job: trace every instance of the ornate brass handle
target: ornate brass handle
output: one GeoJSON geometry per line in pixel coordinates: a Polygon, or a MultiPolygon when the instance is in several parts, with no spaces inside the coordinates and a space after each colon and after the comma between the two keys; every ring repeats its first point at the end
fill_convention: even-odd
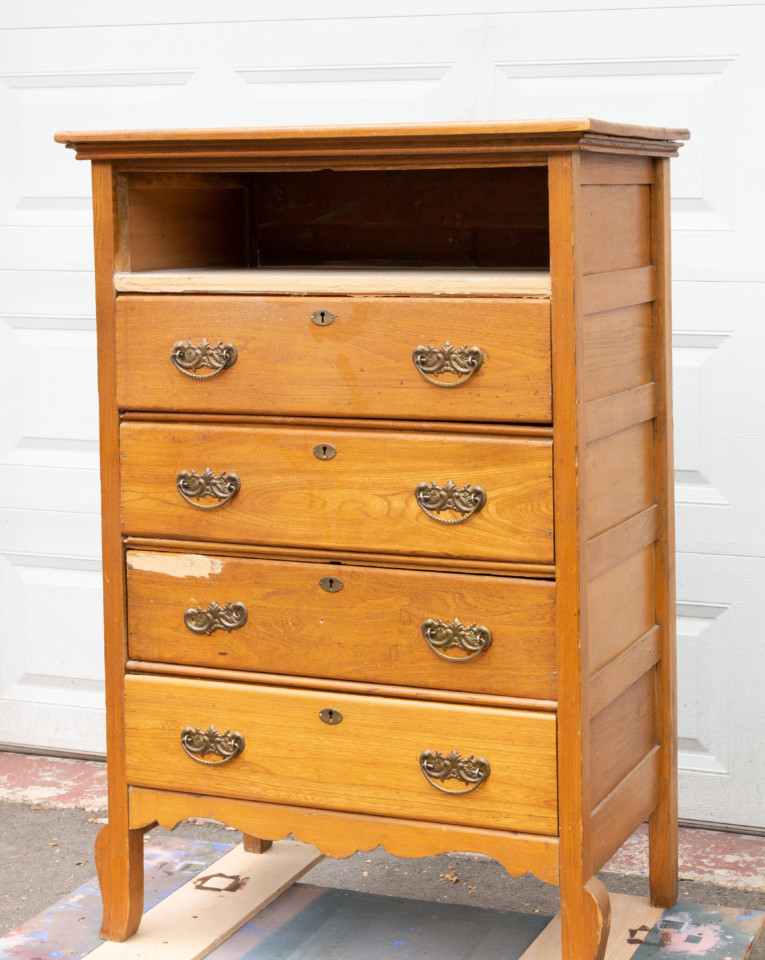
{"type": "Polygon", "coordinates": [[[462,795],[472,792],[489,777],[491,771],[489,762],[483,758],[471,756],[463,758],[456,750],[452,750],[446,757],[438,751],[423,751],[419,757],[420,767],[425,777],[433,787],[444,793],[456,796],[462,795]],[[471,785],[463,790],[451,790],[440,785],[439,781],[443,782],[450,779],[454,779],[471,785]]]}
{"type": "Polygon", "coordinates": [[[476,658],[490,647],[493,638],[491,632],[487,627],[478,625],[474,622],[468,626],[462,624],[456,617],[450,624],[440,619],[436,621],[431,619],[425,620],[421,626],[421,631],[428,645],[436,655],[452,663],[466,663],[476,658]],[[448,656],[444,651],[452,648],[457,648],[468,655],[462,657],[448,656]]]}
{"type": "Polygon", "coordinates": [[[457,348],[447,341],[439,349],[432,345],[416,347],[411,357],[417,370],[426,381],[436,386],[448,388],[459,386],[468,382],[484,363],[484,355],[481,348],[464,346],[457,348]],[[457,379],[443,380],[434,379],[443,374],[454,374],[457,379]]]}
{"type": "Polygon", "coordinates": [[[193,379],[200,380],[210,379],[218,375],[235,363],[238,355],[237,348],[232,344],[219,341],[215,347],[206,339],[202,339],[198,345],[194,345],[191,341],[177,341],[173,346],[170,359],[174,366],[183,374],[193,379]],[[192,372],[201,368],[210,368],[212,372],[208,374],[199,374],[192,372]]]}
{"type": "Polygon", "coordinates": [[[200,606],[188,609],[184,615],[184,622],[187,628],[195,633],[209,635],[220,629],[230,632],[235,629],[239,629],[246,623],[248,614],[246,606],[240,602],[233,603],[229,602],[222,606],[213,601],[206,610],[200,606]]]}
{"type": "Polygon", "coordinates": [[[240,479],[236,474],[223,471],[218,477],[211,469],[207,467],[200,476],[194,470],[180,472],[177,477],[177,488],[182,497],[193,506],[206,510],[216,509],[228,503],[239,492],[241,485],[240,479]],[[214,504],[204,504],[195,502],[206,496],[212,497],[219,501],[214,504]]]}
{"type": "Polygon", "coordinates": [[[199,727],[185,727],[181,733],[181,747],[192,760],[205,765],[216,766],[226,764],[243,752],[245,745],[244,737],[238,732],[225,731],[221,733],[214,726],[210,726],[204,733],[199,727]],[[202,759],[206,754],[213,754],[221,759],[215,761],[202,759]]]}
{"type": "Polygon", "coordinates": [[[415,497],[422,510],[433,519],[444,524],[454,524],[463,522],[481,510],[486,502],[487,496],[483,488],[477,486],[473,487],[468,483],[460,489],[454,481],[450,480],[440,488],[435,482],[429,483],[420,483],[415,489],[415,497]],[[452,510],[460,515],[450,519],[433,515],[445,510],[452,510]]]}

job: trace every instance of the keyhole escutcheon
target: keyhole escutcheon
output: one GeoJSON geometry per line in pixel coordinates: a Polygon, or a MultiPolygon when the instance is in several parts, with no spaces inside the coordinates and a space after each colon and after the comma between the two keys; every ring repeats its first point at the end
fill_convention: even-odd
{"type": "Polygon", "coordinates": [[[337,450],[333,445],[326,443],[320,443],[313,447],[313,453],[316,458],[323,461],[327,461],[333,459],[337,454],[337,450]]]}
{"type": "Polygon", "coordinates": [[[332,708],[325,708],[319,712],[319,718],[325,723],[329,725],[336,725],[343,721],[343,716],[341,712],[332,708]]]}
{"type": "Polygon", "coordinates": [[[336,318],[334,314],[331,311],[319,309],[312,312],[310,316],[311,321],[316,325],[322,327],[326,327],[333,323],[336,318]]]}
{"type": "Polygon", "coordinates": [[[341,579],[335,576],[326,576],[319,581],[320,587],[327,592],[332,593],[336,593],[342,590],[344,585],[341,579]]]}

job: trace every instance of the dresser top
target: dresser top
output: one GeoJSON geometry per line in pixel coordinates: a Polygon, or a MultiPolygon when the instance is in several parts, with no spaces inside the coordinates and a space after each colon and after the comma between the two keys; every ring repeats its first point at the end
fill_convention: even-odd
{"type": "Polygon", "coordinates": [[[325,155],[385,156],[392,160],[396,155],[411,157],[423,152],[454,156],[471,150],[518,153],[533,151],[595,149],[668,155],[676,155],[681,140],[687,140],[690,135],[686,129],[673,129],[617,123],[586,118],[511,121],[378,125],[209,129],[102,131],[61,131],[54,139],[76,150],[78,159],[117,159],[251,157],[286,157],[325,155]]]}

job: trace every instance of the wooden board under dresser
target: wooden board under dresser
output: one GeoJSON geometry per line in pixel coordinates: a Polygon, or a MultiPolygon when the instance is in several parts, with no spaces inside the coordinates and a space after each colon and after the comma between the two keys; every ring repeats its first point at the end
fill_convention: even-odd
{"type": "Polygon", "coordinates": [[[561,888],[563,956],[575,960],[602,957],[609,926],[609,898],[595,874],[641,822],[649,818],[651,899],[668,907],[676,898],[677,873],[668,164],[687,132],[587,120],[341,128],[65,133],[56,136],[93,165],[101,442],[110,821],[97,843],[106,939],[123,940],[138,928],[142,906],[142,833],[157,821],[170,828],[186,817],[212,817],[243,830],[253,851],[290,833],[339,858],[381,844],[395,855],[418,856],[461,850],[489,854],[516,876],[528,871],[561,888]]]}

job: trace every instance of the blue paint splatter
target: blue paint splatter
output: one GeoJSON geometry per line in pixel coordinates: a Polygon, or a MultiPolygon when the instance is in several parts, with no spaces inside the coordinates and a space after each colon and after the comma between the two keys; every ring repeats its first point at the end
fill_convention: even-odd
{"type": "Polygon", "coordinates": [[[394,944],[394,946],[403,946],[405,942],[401,941],[396,941],[394,944]]]}

